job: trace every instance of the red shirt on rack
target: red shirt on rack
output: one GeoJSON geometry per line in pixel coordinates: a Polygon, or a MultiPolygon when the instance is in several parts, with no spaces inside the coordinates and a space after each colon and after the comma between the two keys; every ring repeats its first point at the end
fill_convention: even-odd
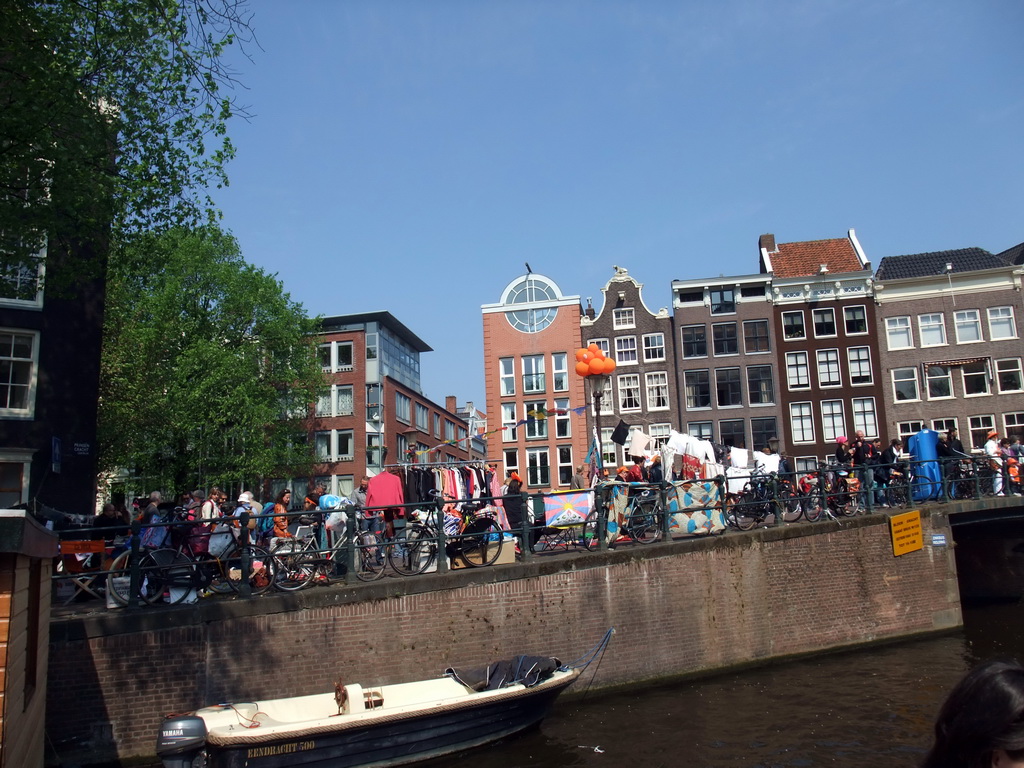
{"type": "MultiPolygon", "coordinates": [[[[367,490],[366,503],[366,508],[386,508],[404,504],[404,493],[401,479],[396,475],[389,472],[383,472],[369,479],[367,490]]],[[[405,516],[402,508],[386,510],[386,517],[388,512],[401,516],[405,516]]]]}

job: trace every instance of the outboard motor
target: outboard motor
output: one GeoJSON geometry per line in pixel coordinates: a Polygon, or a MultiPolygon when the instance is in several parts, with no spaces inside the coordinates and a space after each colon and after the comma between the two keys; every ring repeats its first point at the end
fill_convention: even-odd
{"type": "Polygon", "coordinates": [[[165,768],[198,768],[205,765],[203,750],[206,744],[206,736],[207,732],[204,720],[196,716],[178,716],[164,719],[161,724],[156,746],[156,752],[165,768]]]}

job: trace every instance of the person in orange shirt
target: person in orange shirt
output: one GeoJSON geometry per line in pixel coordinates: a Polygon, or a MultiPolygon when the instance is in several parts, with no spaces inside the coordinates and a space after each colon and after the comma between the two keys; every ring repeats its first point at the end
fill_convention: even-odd
{"type": "Polygon", "coordinates": [[[282,538],[292,538],[293,534],[288,530],[289,522],[288,513],[291,501],[291,491],[286,488],[280,492],[275,500],[273,509],[274,519],[274,524],[273,537],[282,538]]]}

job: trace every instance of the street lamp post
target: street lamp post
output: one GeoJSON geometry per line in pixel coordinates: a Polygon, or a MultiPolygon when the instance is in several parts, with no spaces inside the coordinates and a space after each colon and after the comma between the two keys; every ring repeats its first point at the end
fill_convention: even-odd
{"type": "Polygon", "coordinates": [[[601,401],[605,385],[616,366],[615,359],[605,356],[604,351],[594,343],[588,347],[577,350],[576,355],[577,364],[575,369],[578,375],[590,380],[594,406],[597,452],[597,461],[599,468],[602,463],[603,445],[600,420],[601,401]]]}

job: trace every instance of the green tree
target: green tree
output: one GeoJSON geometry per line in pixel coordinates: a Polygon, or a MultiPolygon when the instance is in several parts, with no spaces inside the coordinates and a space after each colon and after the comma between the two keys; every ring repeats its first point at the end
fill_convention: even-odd
{"type": "Polygon", "coordinates": [[[320,393],[324,380],[318,359],[315,332],[319,324],[285,293],[278,279],[244,262],[235,239],[212,226],[198,231],[173,230],[136,239],[130,247],[116,250],[110,264],[102,366],[99,435],[101,469],[127,468],[157,486],[182,490],[198,485],[252,481],[278,472],[294,475],[309,474],[313,454],[306,440],[310,405],[320,393]]]}
{"type": "Polygon", "coordinates": [[[240,111],[231,94],[236,78],[221,56],[228,46],[251,39],[244,0],[7,0],[0,4],[0,277],[34,269],[47,242],[80,261],[69,274],[102,275],[104,249],[81,248],[82,241],[102,238],[109,230],[114,243],[127,244],[138,234],[180,226],[191,228],[213,222],[217,215],[208,191],[227,183],[224,166],[234,152],[225,129],[230,115],[240,111]]]}

